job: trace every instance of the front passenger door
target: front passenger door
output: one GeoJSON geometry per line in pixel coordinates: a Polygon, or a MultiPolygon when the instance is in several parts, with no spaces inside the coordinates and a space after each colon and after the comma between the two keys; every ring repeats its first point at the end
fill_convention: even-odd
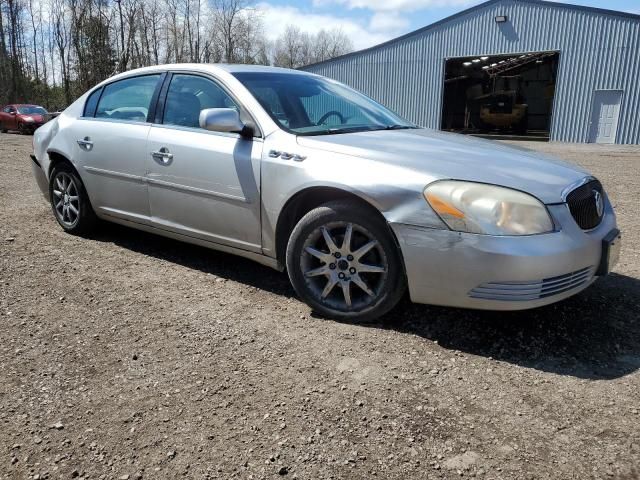
{"type": "Polygon", "coordinates": [[[212,132],[199,128],[200,110],[211,108],[241,108],[224,88],[210,78],[193,74],[175,73],[170,77],[162,114],[156,117],[158,122],[152,126],[149,135],[147,159],[147,183],[152,221],[158,226],[189,236],[254,252],[261,252],[260,205],[260,162],[263,144],[261,138],[247,139],[235,133],[212,132]]]}

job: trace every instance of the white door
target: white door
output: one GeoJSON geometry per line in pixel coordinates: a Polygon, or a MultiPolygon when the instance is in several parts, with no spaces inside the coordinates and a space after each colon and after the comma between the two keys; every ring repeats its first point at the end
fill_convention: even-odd
{"type": "Polygon", "coordinates": [[[153,223],[161,227],[186,235],[255,252],[261,252],[260,193],[260,162],[263,144],[261,139],[242,138],[239,134],[212,132],[200,129],[198,119],[201,110],[209,108],[239,108],[223,88],[210,79],[198,75],[174,73],[171,78],[163,111],[162,122],[151,127],[148,139],[147,178],[150,209],[153,223]]]}
{"type": "Polygon", "coordinates": [[[95,112],[85,112],[85,116],[72,124],[73,140],[75,144],[74,159],[81,172],[81,177],[90,195],[93,208],[105,214],[134,221],[146,222],[149,217],[149,203],[145,179],[147,152],[147,139],[151,126],[147,120],[154,92],[161,78],[160,73],[119,80],[104,86],[95,112]]]}
{"type": "Polygon", "coordinates": [[[596,90],[594,94],[594,99],[590,137],[589,142],[594,143],[611,144],[615,143],[622,95],[622,91],[612,90],[596,90]]]}

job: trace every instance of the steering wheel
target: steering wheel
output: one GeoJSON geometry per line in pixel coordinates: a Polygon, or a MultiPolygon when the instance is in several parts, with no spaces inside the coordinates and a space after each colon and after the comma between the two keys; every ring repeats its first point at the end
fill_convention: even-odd
{"type": "Polygon", "coordinates": [[[329,117],[333,115],[338,117],[339,119],[341,124],[345,124],[345,118],[340,112],[336,111],[330,111],[326,113],[317,121],[316,125],[322,125],[329,117]]]}

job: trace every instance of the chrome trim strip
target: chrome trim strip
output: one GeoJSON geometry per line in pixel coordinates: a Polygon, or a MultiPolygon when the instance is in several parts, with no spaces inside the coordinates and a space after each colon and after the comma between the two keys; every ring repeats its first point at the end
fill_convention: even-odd
{"type": "Polygon", "coordinates": [[[148,184],[189,193],[202,195],[245,203],[250,204],[251,202],[245,197],[232,195],[199,188],[182,185],[151,178],[145,178],[148,184]]]}
{"type": "Polygon", "coordinates": [[[480,299],[506,301],[524,301],[541,299],[560,294],[579,287],[590,282],[592,280],[594,272],[593,267],[587,267],[575,272],[534,282],[511,282],[497,283],[493,282],[483,284],[473,289],[468,293],[469,297],[480,299]]]}
{"type": "Polygon", "coordinates": [[[594,176],[589,175],[578,181],[568,186],[562,191],[561,195],[563,202],[561,203],[567,203],[567,197],[571,192],[592,181],[597,180],[594,176]]]}
{"type": "Polygon", "coordinates": [[[483,285],[497,286],[504,288],[511,288],[532,287],[546,285],[550,285],[556,282],[561,281],[572,276],[579,275],[587,273],[593,269],[593,267],[586,267],[582,269],[575,272],[564,274],[559,276],[551,277],[546,279],[534,281],[512,282],[488,282],[483,285]]]}
{"type": "MultiPolygon", "coordinates": [[[[237,139],[242,139],[241,135],[237,133],[225,132],[211,131],[203,129],[200,127],[189,127],[177,125],[167,124],[163,124],[153,123],[151,126],[154,128],[180,131],[216,136],[237,139]]],[[[263,141],[260,137],[253,137],[257,140],[263,141]]],[[[253,139],[249,139],[250,142],[253,139]]]]}
{"type": "Polygon", "coordinates": [[[251,202],[246,197],[227,194],[199,188],[176,184],[171,182],[145,177],[107,170],[97,168],[88,166],[82,166],[87,171],[99,175],[117,178],[139,183],[143,183],[185,192],[193,194],[203,195],[238,202],[250,204],[251,202]]]}
{"type": "Polygon", "coordinates": [[[98,122],[112,123],[121,124],[132,125],[149,126],[153,125],[150,122],[121,119],[108,118],[104,117],[77,117],[78,120],[98,122]]]}
{"type": "Polygon", "coordinates": [[[540,285],[536,287],[516,288],[509,286],[509,288],[504,288],[498,287],[492,288],[484,286],[478,287],[472,290],[472,294],[494,295],[507,296],[513,296],[535,294],[541,295],[553,292],[575,283],[580,283],[589,279],[591,275],[589,271],[573,277],[568,277],[562,281],[549,285],[540,285]]]}
{"type": "Polygon", "coordinates": [[[112,171],[93,167],[89,166],[83,166],[84,170],[91,173],[99,175],[112,177],[126,180],[139,183],[145,183],[145,178],[141,176],[112,171]]]}

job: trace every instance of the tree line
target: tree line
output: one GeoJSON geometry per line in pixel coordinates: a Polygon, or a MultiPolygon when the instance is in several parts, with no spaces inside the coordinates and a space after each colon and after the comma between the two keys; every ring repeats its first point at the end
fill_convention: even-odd
{"type": "Polygon", "coordinates": [[[180,62],[261,64],[296,68],[344,54],[354,50],[351,40],[339,29],[322,30],[315,34],[304,33],[296,26],[289,24],[275,41],[268,41],[260,10],[249,0],[0,0],[0,106],[7,103],[24,102],[40,104],[52,110],[63,108],[91,87],[116,73],[144,66],[180,62]]]}

